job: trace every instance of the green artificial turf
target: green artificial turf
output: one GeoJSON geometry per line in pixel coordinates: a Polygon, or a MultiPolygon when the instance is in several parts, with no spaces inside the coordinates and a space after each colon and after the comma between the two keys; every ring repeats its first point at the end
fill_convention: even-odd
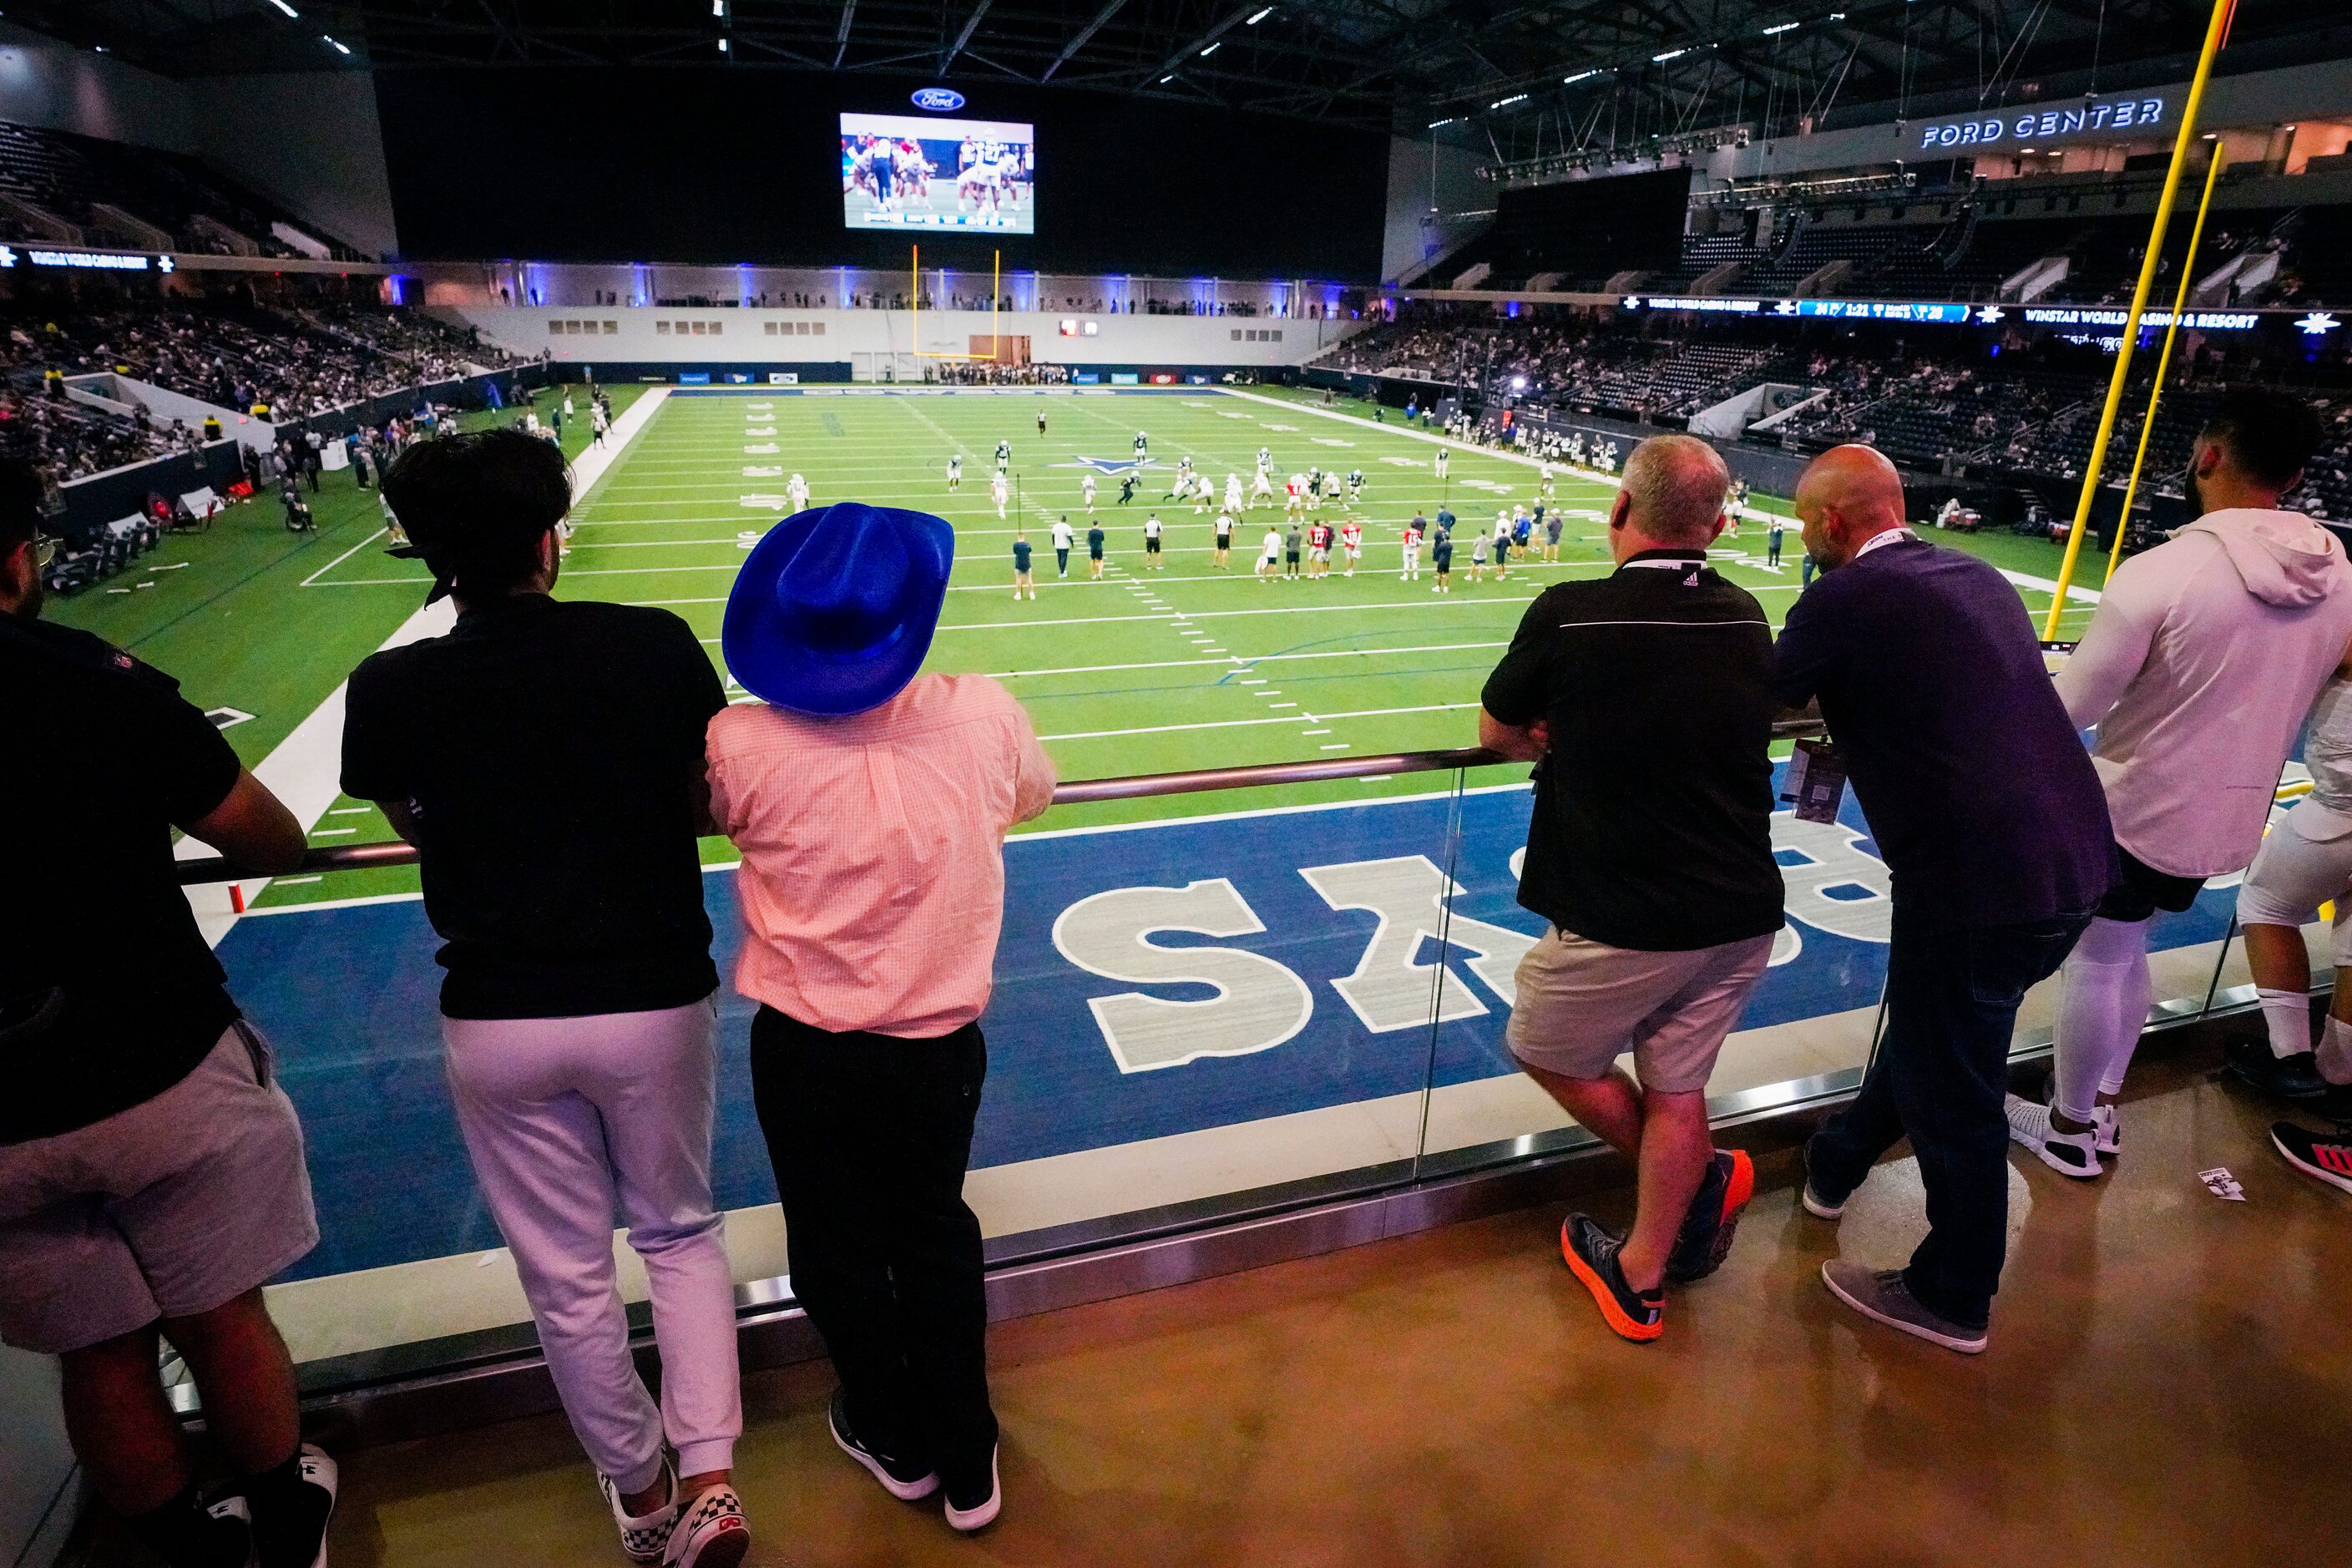
{"type": "MultiPolygon", "coordinates": [[[[1611,570],[1603,522],[1612,487],[1563,468],[1555,496],[1570,518],[1559,564],[1515,564],[1507,580],[1469,581],[1469,531],[1538,493],[1535,468],[1490,452],[1454,449],[1444,486],[1431,471],[1437,447],[1349,400],[1332,416],[1314,394],[1265,401],[1211,390],[1038,395],[806,395],[752,390],[671,397],[580,504],[559,595],[659,605],[683,616],[717,660],[723,603],[746,549],[783,510],[787,475],[805,475],[814,505],[849,499],[935,511],[957,526],[957,563],[928,668],[994,675],[1024,702],[1066,780],[1470,745],[1479,689],[1532,597],[1546,584],[1611,570]],[[1273,448],[1276,479],[1310,467],[1364,470],[1365,558],[1354,578],[1264,584],[1251,575],[1259,540],[1278,506],[1244,512],[1228,572],[1211,565],[1212,513],[1160,500],[1181,455],[1213,477],[1251,478],[1260,446],[1273,448]],[[1105,580],[1087,579],[1080,458],[1126,460],[1138,429],[1150,433],[1152,463],[1133,503],[1117,505],[1118,480],[1099,476],[1096,510],[1109,534],[1105,580]],[[1443,500],[1460,516],[1452,595],[1435,595],[1425,552],[1419,582],[1399,581],[1400,528],[1417,507],[1433,516],[1443,500]],[[1035,545],[1036,601],[1014,600],[1010,542],[1019,525],[1035,545]],[[999,438],[1012,442],[1016,499],[1000,521],[988,486],[999,438]],[[1081,534],[1067,579],[1056,578],[1046,525],[1066,513],[1081,534]],[[1155,508],[1166,527],[1162,570],[1147,570],[1141,524],[1155,508]],[[943,472],[950,453],[964,458],[961,490],[949,494],[943,472]]],[[[56,605],[57,618],[105,634],[181,679],[192,699],[256,714],[228,732],[248,762],[258,760],[418,606],[423,569],[381,554],[375,498],[335,474],[319,502],[316,537],[287,535],[274,500],[234,510],[208,534],[175,538],[141,565],[190,562],[184,571],[125,574],[126,595],[91,590],[56,605]]],[[[1040,826],[1058,827],[1444,789],[1452,776],[1426,773],[1056,809],[1040,826]]],[[[1718,549],[1717,568],[1758,595],[1776,624],[1796,595],[1801,545],[1791,528],[1780,574],[1763,568],[1763,529],[1753,521],[1718,549]]],[[[414,875],[388,870],[272,885],[271,901],[409,890],[414,875]]],[[[1989,535],[1950,540],[2016,572],[2054,576],[2060,552],[2038,541],[1989,535]]],[[[320,845],[362,843],[387,834],[373,809],[343,800],[319,826],[320,845]]],[[[1486,770],[1471,784],[1525,778],[1516,768],[1486,770]]],[[[2039,616],[2048,595],[2020,590],[2039,616]]],[[[613,388],[623,407],[639,389],[613,388]]]]}

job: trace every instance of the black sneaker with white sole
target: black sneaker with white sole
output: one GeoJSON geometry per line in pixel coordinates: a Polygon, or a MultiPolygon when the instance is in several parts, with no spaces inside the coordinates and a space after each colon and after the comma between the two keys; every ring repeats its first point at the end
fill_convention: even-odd
{"type": "Polygon", "coordinates": [[[945,1516],[948,1523],[957,1531],[968,1533],[981,1530],[994,1521],[1001,1511],[1002,1493],[997,1446],[992,1445],[984,1467],[975,1466],[961,1471],[947,1470],[942,1478],[945,1492],[945,1516]]]}
{"type": "Polygon", "coordinates": [[[2225,1043],[2225,1064],[2231,1074],[2259,1091],[2273,1098],[2295,1100],[2315,1100],[2326,1095],[2330,1086],[2317,1070],[2315,1052],[2307,1049],[2283,1058],[2276,1055],[2266,1037],[2242,1037],[2225,1043]]]}
{"type": "Polygon", "coordinates": [[[1833,1201],[1822,1195],[1813,1178],[1811,1167],[1811,1146],[1809,1142],[1802,1151],[1803,1181],[1801,1191],[1801,1204],[1805,1212],[1818,1218],[1835,1222],[1842,1215],[1847,1200],[1843,1196],[1833,1201]]]}
{"type": "Polygon", "coordinates": [[[2318,1134],[2290,1122],[2279,1122],[2273,1125],[2270,1135],[2274,1147],[2290,1164],[2311,1177],[2352,1194],[2352,1137],[2344,1133],[2318,1134]]]}
{"type": "Polygon", "coordinates": [[[278,1468],[247,1481],[245,1495],[250,1510],[257,1560],[267,1568],[326,1568],[328,1558],[327,1536],[339,1489],[339,1468],[332,1458],[313,1444],[300,1444],[295,1457],[278,1468]]]}
{"type": "Polygon", "coordinates": [[[883,1453],[861,1440],[848,1422],[845,1390],[836,1389],[829,1405],[828,1418],[831,1434],[837,1446],[869,1472],[889,1495],[901,1501],[915,1501],[928,1497],[939,1489],[940,1478],[929,1463],[883,1453]]]}

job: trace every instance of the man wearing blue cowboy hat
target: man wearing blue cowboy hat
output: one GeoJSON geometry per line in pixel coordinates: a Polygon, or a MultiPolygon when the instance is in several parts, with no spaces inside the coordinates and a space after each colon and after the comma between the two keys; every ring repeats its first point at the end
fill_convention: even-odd
{"type": "Polygon", "coordinates": [[[760,1005],[750,1039],[755,1098],[783,1204],[794,1291],[824,1338],[842,1384],[829,1412],[835,1442],[902,1501],[944,1490],[948,1522],[971,1531],[998,1513],[997,1429],[985,1379],[982,1234],[961,1193],[986,1062],[979,1019],[989,997],[1003,901],[1003,836],[1049,805],[1055,777],[1026,715],[1003,687],[983,676],[917,676],[938,622],[954,552],[950,525],[924,512],[841,503],[783,519],[751,551],[726,606],[721,650],[737,680],[764,702],[730,707],[709,721],[707,761],[713,817],[741,852],[738,888],[748,930],[734,984],[760,1005]]]}

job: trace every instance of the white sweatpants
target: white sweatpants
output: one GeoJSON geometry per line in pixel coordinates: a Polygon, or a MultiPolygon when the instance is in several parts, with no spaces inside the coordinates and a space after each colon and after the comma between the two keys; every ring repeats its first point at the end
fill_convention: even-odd
{"type": "Polygon", "coordinates": [[[443,1021],[446,1067],[461,1132],[486,1202],[514,1257],[555,1385],[576,1436],[593,1464],[625,1491],[644,1490],[658,1479],[665,1441],[677,1449],[682,1476],[729,1468],[742,1426],[732,1275],[709,1183],[715,1095],[715,1006],[709,1000],[673,1009],[567,1018],[443,1021]],[[616,1213],[648,1275],[656,1339],[663,1372],[658,1410],[632,1363],[611,1241],[616,1213]]]}

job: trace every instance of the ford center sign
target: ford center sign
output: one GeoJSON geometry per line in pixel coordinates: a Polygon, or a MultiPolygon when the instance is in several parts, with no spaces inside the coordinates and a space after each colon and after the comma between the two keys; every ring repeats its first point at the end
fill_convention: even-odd
{"type": "Polygon", "coordinates": [[[910,96],[912,103],[920,110],[936,112],[952,112],[965,107],[965,96],[948,88],[929,87],[915,90],[910,96]]]}
{"type": "Polygon", "coordinates": [[[2161,96],[2082,102],[2072,107],[2006,111],[1933,121],[1920,128],[1919,151],[2090,137],[2102,132],[2147,132],[2163,123],[2167,104],[2161,96]]]}

